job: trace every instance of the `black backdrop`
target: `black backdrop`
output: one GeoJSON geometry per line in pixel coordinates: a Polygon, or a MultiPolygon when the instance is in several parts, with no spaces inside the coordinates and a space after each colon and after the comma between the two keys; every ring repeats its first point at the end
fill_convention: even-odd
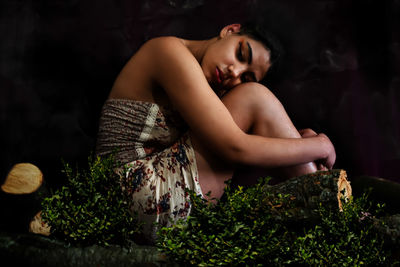
{"type": "Polygon", "coordinates": [[[279,74],[269,80],[268,86],[277,95],[298,128],[309,127],[326,133],[337,148],[337,168],[344,168],[352,175],[367,174],[400,181],[396,168],[400,163],[400,77],[399,0],[308,0],[300,1],[278,0],[226,0],[218,1],[196,0],[146,0],[142,1],[124,0],[2,0],[0,4],[0,169],[2,181],[12,165],[18,162],[33,162],[41,168],[49,184],[62,182],[61,158],[71,163],[83,164],[94,147],[100,109],[118,73],[125,63],[144,41],[156,36],[175,35],[186,38],[201,39],[215,36],[223,25],[255,18],[277,34],[284,44],[287,54],[279,74]]]}

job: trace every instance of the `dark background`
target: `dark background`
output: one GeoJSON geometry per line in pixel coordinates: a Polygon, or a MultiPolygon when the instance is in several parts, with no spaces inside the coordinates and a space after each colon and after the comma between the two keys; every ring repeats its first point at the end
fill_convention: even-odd
{"type": "Polygon", "coordinates": [[[212,38],[224,25],[256,18],[280,38],[286,50],[286,58],[278,74],[266,83],[282,102],[297,128],[309,127],[329,135],[337,150],[336,168],[343,168],[351,175],[372,175],[400,182],[397,168],[400,164],[400,77],[399,0],[315,0],[299,1],[277,0],[229,0],[217,1],[195,0],[147,0],[143,1],[113,0],[2,0],[0,4],[0,172],[2,181],[13,164],[20,162],[32,162],[41,168],[48,184],[55,185],[63,182],[61,158],[71,163],[83,164],[94,147],[100,109],[119,71],[144,41],[157,36],[174,35],[190,39],[212,38]]]}

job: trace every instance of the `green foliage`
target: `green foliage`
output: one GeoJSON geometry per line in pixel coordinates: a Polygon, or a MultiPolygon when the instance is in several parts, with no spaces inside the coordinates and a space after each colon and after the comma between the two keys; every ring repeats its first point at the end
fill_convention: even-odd
{"type": "MultiPolygon", "coordinates": [[[[385,251],[383,238],[374,227],[374,219],[369,211],[372,205],[367,198],[367,194],[359,198],[351,198],[343,207],[343,212],[325,208],[321,204],[318,210],[320,217],[320,223],[309,229],[304,231],[304,234],[297,236],[294,245],[294,261],[301,262],[310,265],[345,266],[376,265],[381,265],[387,262],[389,254],[385,251]]],[[[377,209],[374,214],[380,214],[382,210],[380,205],[377,205],[377,209]]]]}
{"type": "Polygon", "coordinates": [[[111,243],[118,244],[127,244],[132,238],[135,233],[139,230],[140,226],[135,219],[129,212],[129,207],[125,197],[121,189],[120,176],[114,170],[117,165],[112,155],[106,158],[94,157],[89,157],[88,162],[88,168],[82,171],[77,170],[75,171],[66,163],[64,163],[64,172],[68,179],[68,183],[49,197],[42,200],[42,216],[44,221],[48,223],[51,227],[52,234],[68,242],[84,245],[92,244],[107,245],[111,243]]]}
{"type": "Polygon", "coordinates": [[[247,189],[239,187],[234,190],[228,185],[225,194],[226,198],[213,204],[190,192],[193,206],[191,214],[186,221],[180,221],[172,227],[159,229],[157,246],[172,259],[181,264],[202,266],[229,265],[263,266],[300,265],[351,266],[385,264],[388,260],[388,252],[383,245],[383,239],[372,227],[371,203],[368,202],[366,195],[358,199],[352,199],[344,205],[343,212],[326,208],[320,205],[316,211],[317,219],[313,224],[297,224],[294,228],[293,207],[289,196],[273,195],[263,190],[266,178],[256,185],[247,189]]]}

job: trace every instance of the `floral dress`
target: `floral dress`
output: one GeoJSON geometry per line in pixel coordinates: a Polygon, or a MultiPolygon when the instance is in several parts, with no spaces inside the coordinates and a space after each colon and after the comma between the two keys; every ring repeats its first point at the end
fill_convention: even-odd
{"type": "Polygon", "coordinates": [[[158,105],[153,103],[122,99],[108,99],[104,105],[101,114],[97,139],[96,153],[101,156],[111,154],[117,147],[116,159],[125,165],[125,171],[121,183],[123,191],[129,196],[131,211],[138,214],[139,220],[145,223],[143,230],[145,237],[148,241],[154,241],[156,237],[157,226],[153,223],[164,226],[169,226],[177,220],[186,218],[191,208],[190,199],[185,189],[190,189],[202,196],[202,192],[198,180],[198,174],[194,151],[188,134],[186,125],[179,115],[171,108],[158,105]]]}

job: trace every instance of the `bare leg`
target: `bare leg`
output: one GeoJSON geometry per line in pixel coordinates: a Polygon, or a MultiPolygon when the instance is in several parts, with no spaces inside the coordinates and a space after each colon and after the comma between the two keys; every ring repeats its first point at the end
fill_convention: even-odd
{"type": "MultiPolygon", "coordinates": [[[[265,87],[260,84],[254,83],[245,83],[234,88],[221,99],[230,112],[237,125],[245,132],[268,137],[289,138],[301,138],[300,134],[291,121],[279,100],[265,87]]],[[[206,147],[194,133],[191,133],[192,140],[195,151],[199,174],[200,184],[204,193],[212,191],[211,196],[219,198],[222,195],[225,181],[231,178],[236,167],[224,162],[218,157],[206,148],[206,147]]],[[[315,163],[308,163],[299,165],[271,170],[268,175],[274,174],[283,179],[308,173],[315,172],[317,169],[315,163]]],[[[251,180],[249,177],[238,177],[241,183],[250,183],[255,181],[245,181],[246,179],[251,180]]]]}

